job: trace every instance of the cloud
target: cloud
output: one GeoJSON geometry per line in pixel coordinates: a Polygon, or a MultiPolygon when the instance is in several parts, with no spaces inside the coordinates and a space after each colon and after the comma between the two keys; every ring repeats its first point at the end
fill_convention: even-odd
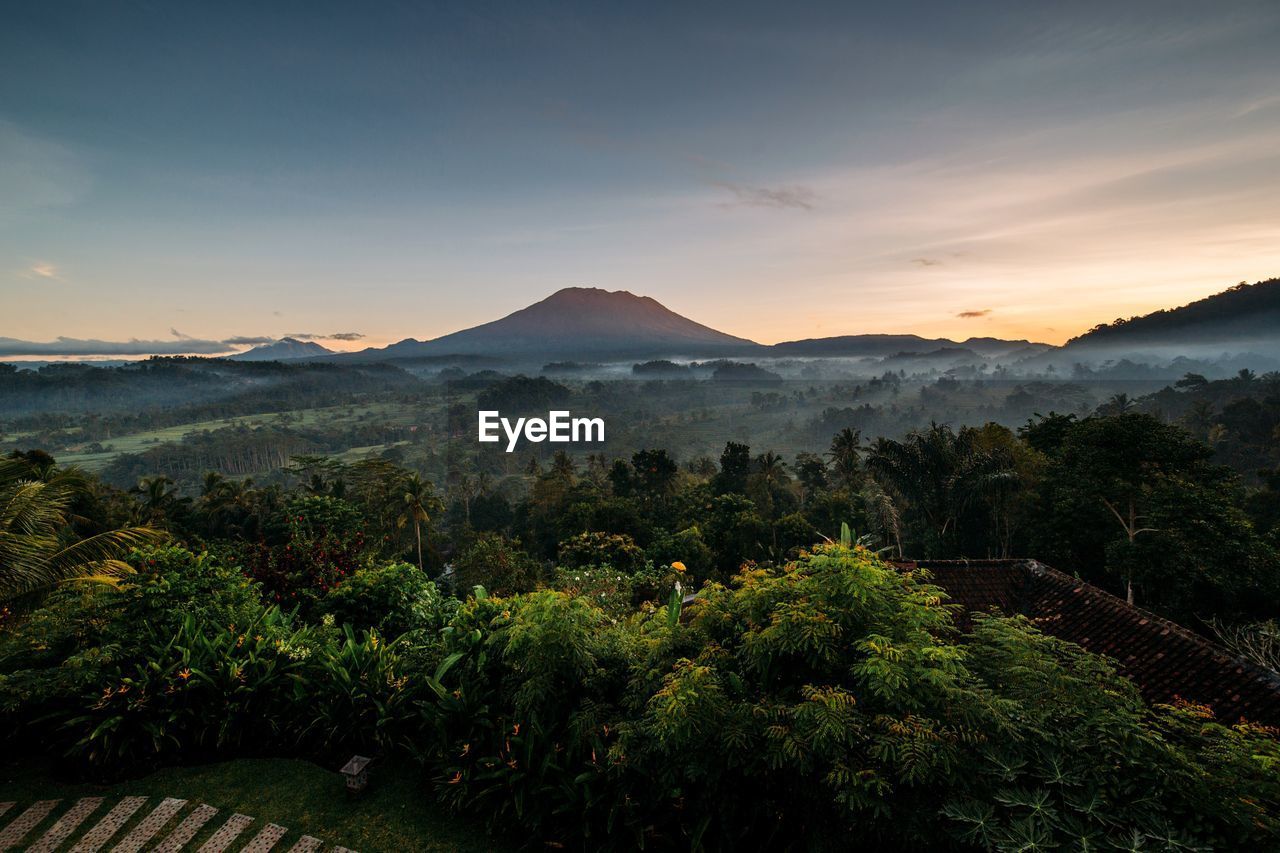
{"type": "Polygon", "coordinates": [[[327,334],[305,333],[295,333],[287,333],[285,337],[293,338],[297,340],[305,341],[324,340],[347,341],[355,341],[365,338],[364,334],[356,332],[342,332],[327,334]]]}
{"type": "Polygon", "coordinates": [[[29,266],[17,272],[18,277],[28,279],[42,279],[50,281],[65,281],[54,264],[42,261],[38,261],[33,263],[29,266]]]}
{"type": "Polygon", "coordinates": [[[911,262],[918,265],[928,267],[941,265],[942,261],[932,258],[923,257],[913,258],[911,262]]]}
{"type": "Polygon", "coordinates": [[[228,352],[229,348],[225,342],[201,340],[188,337],[177,340],[151,341],[134,339],[122,342],[59,337],[52,342],[35,342],[9,338],[0,338],[0,357],[29,356],[128,356],[193,354],[212,355],[228,352]]]}
{"type": "Polygon", "coordinates": [[[172,336],[180,340],[185,341],[194,340],[191,336],[183,333],[175,328],[171,327],[169,331],[172,336]]]}
{"type": "Polygon", "coordinates": [[[762,207],[778,209],[796,209],[810,211],[814,209],[817,195],[812,189],[801,185],[786,185],[775,187],[759,187],[716,180],[713,185],[733,193],[734,201],[721,203],[720,207],[762,207]]]}
{"type": "Polygon", "coordinates": [[[228,346],[256,346],[274,343],[277,339],[267,336],[234,336],[221,341],[228,346]]]}
{"type": "Polygon", "coordinates": [[[984,317],[989,315],[992,313],[992,309],[979,309],[975,310],[968,310],[959,312],[956,316],[962,319],[971,319],[984,317]]]}

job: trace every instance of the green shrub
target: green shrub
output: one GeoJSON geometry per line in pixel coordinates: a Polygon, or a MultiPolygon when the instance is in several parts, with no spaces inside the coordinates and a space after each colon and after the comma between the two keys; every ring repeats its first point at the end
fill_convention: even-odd
{"type": "Polygon", "coordinates": [[[412,736],[419,718],[418,704],[429,681],[411,670],[410,660],[403,655],[404,643],[386,642],[376,630],[357,634],[348,623],[335,640],[322,645],[298,668],[292,672],[295,708],[299,710],[294,735],[300,743],[336,756],[354,751],[369,755],[384,754],[401,745],[412,736]]]}
{"type": "Polygon", "coordinates": [[[292,677],[314,652],[319,640],[310,628],[295,628],[288,617],[273,607],[245,625],[221,625],[186,615],[175,633],[153,628],[134,654],[105,669],[103,683],[82,697],[84,712],[62,720],[62,729],[73,739],[68,753],[91,764],[119,769],[144,765],[173,756],[189,758],[257,751],[287,745],[292,739],[287,726],[292,714],[292,677]]]}
{"type": "Polygon", "coordinates": [[[589,532],[575,535],[560,544],[558,562],[561,567],[575,569],[589,567],[608,568],[626,574],[633,574],[644,567],[645,553],[637,546],[632,538],[624,534],[614,534],[599,532],[589,532]]]}
{"type": "Polygon", "coordinates": [[[393,638],[410,631],[423,629],[437,632],[450,618],[456,600],[442,596],[435,585],[425,577],[417,567],[406,563],[394,563],[361,570],[331,589],[320,603],[320,612],[334,616],[338,624],[364,631],[375,628],[384,636],[393,638]]]}
{"type": "Polygon", "coordinates": [[[518,547],[518,543],[512,543],[497,534],[482,534],[454,560],[454,586],[459,597],[465,597],[477,586],[482,586],[490,593],[504,595],[532,590],[538,585],[540,572],[537,565],[529,555],[518,547]]]}
{"type": "Polygon", "coordinates": [[[240,569],[206,553],[195,553],[185,548],[171,546],[135,550],[127,559],[137,573],[126,578],[119,588],[122,608],[131,626],[143,624],[156,628],[175,628],[184,615],[218,623],[246,622],[256,617],[262,608],[260,587],[245,577],[240,569]]]}
{"type": "Polygon", "coordinates": [[[116,586],[76,585],[54,589],[33,612],[11,620],[0,635],[0,712],[9,720],[8,733],[18,740],[26,739],[54,705],[70,703],[73,707],[81,690],[102,685],[106,668],[119,661],[137,658],[154,636],[171,637],[187,616],[221,625],[246,624],[259,618],[262,610],[258,588],[237,569],[207,554],[172,546],[136,550],[126,558],[136,573],[123,577],[116,586]]]}
{"type": "Polygon", "coordinates": [[[434,751],[421,756],[437,780],[442,798],[454,807],[475,810],[496,822],[516,822],[550,843],[574,838],[604,840],[599,824],[622,791],[609,783],[607,755],[609,724],[619,718],[618,704],[626,687],[631,635],[584,598],[547,590],[510,598],[469,599],[445,633],[450,660],[457,660],[444,684],[446,701],[441,703],[441,735],[434,751]]]}
{"type": "Polygon", "coordinates": [[[653,566],[659,569],[665,569],[678,561],[686,566],[687,572],[691,577],[702,578],[708,577],[714,564],[713,553],[703,539],[700,531],[695,525],[673,533],[669,533],[663,530],[657,531],[652,541],[646,549],[646,555],[653,566]]]}
{"type": "Polygon", "coordinates": [[[552,586],[573,596],[583,597],[612,617],[624,616],[632,611],[634,578],[609,567],[589,567],[578,568],[560,568],[556,570],[552,586]]]}

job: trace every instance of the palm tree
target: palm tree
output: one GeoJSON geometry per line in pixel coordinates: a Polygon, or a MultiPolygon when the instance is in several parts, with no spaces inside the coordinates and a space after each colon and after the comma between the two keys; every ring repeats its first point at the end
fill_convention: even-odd
{"type": "Polygon", "coordinates": [[[129,490],[140,497],[140,501],[133,514],[136,520],[151,525],[161,525],[174,514],[174,509],[183,503],[172,479],[161,475],[141,479],[138,485],[129,490]]]}
{"type": "Polygon", "coordinates": [[[928,430],[913,431],[901,442],[885,438],[878,438],[867,454],[867,468],[898,505],[917,512],[924,524],[927,540],[924,544],[926,552],[945,551],[954,535],[958,519],[972,502],[986,495],[1004,502],[1009,494],[1007,461],[978,447],[972,430],[962,429],[958,434],[946,426],[933,423],[928,430]]]}
{"type": "Polygon", "coordinates": [[[72,511],[73,502],[88,487],[85,478],[76,470],[35,471],[24,459],[0,460],[0,600],[8,600],[44,590],[69,579],[110,581],[132,570],[122,559],[130,549],[157,541],[164,535],[149,527],[131,527],[112,530],[81,538],[72,531],[71,524],[77,520],[72,511]]]}
{"type": "Polygon", "coordinates": [[[204,476],[202,483],[201,498],[207,498],[220,490],[226,480],[225,476],[218,472],[214,471],[208,471],[204,476]]]}
{"type": "Polygon", "coordinates": [[[790,481],[786,471],[787,465],[781,456],[773,451],[769,451],[756,457],[757,472],[765,484],[769,486],[781,486],[790,481]]]}
{"type": "Polygon", "coordinates": [[[476,493],[476,484],[473,478],[465,473],[459,473],[454,484],[454,491],[459,495],[464,512],[464,519],[468,528],[471,523],[471,505],[476,493]]]}
{"type": "Polygon", "coordinates": [[[874,480],[870,480],[864,487],[861,494],[867,515],[873,525],[880,540],[892,545],[898,558],[902,558],[903,554],[901,538],[901,519],[898,509],[893,500],[874,480]]]}
{"type": "Polygon", "coordinates": [[[1098,414],[1106,416],[1125,414],[1135,409],[1136,405],[1136,401],[1130,399],[1126,393],[1121,392],[1114,395],[1108,400],[1097,408],[1098,414]]]}
{"type": "Polygon", "coordinates": [[[1191,405],[1189,409],[1182,419],[1182,423],[1196,436],[1203,439],[1215,423],[1215,414],[1213,404],[1204,400],[1196,400],[1191,405]]]}
{"type": "Polygon", "coordinates": [[[243,533],[243,521],[250,511],[252,499],[252,479],[247,478],[239,481],[229,480],[217,473],[211,472],[205,476],[198,508],[205,516],[210,529],[225,534],[233,532],[243,533]]]}
{"type": "Polygon", "coordinates": [[[834,436],[828,456],[832,459],[834,470],[846,487],[852,488],[859,481],[861,456],[863,451],[861,431],[846,426],[834,436]]]}
{"type": "Polygon", "coordinates": [[[430,521],[428,506],[431,501],[432,484],[422,479],[417,472],[407,476],[402,483],[401,511],[396,520],[397,527],[403,528],[412,523],[415,534],[419,570],[424,572],[421,525],[430,521]]]}

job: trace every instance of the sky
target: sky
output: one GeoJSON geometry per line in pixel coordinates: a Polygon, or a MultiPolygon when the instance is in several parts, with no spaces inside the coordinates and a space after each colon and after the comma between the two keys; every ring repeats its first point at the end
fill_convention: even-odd
{"type": "Polygon", "coordinates": [[[1027,338],[1056,344],[1098,323],[1188,302],[1238,283],[1280,276],[1280,2],[1086,2],[590,3],[62,2],[7,4],[0,27],[0,338],[58,342],[40,352],[215,351],[294,334],[346,349],[439,335],[497,318],[570,285],[632,290],[711,327],[763,342],[871,332],[1027,338]]]}

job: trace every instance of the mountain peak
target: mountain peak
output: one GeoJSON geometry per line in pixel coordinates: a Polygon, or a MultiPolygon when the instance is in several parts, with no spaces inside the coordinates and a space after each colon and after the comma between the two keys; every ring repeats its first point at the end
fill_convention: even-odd
{"type": "Polygon", "coordinates": [[[312,341],[305,341],[292,337],[284,337],[277,341],[260,345],[248,350],[228,356],[229,360],[248,361],[278,361],[329,355],[334,351],[312,341]]]}
{"type": "Polygon", "coordinates": [[[566,287],[535,303],[494,321],[419,344],[406,342],[387,348],[387,355],[394,357],[429,355],[495,355],[568,353],[579,354],[623,353],[677,355],[703,355],[756,346],[753,342],[712,329],[671,311],[656,300],[623,290],[611,291],[593,287],[566,287]]]}

